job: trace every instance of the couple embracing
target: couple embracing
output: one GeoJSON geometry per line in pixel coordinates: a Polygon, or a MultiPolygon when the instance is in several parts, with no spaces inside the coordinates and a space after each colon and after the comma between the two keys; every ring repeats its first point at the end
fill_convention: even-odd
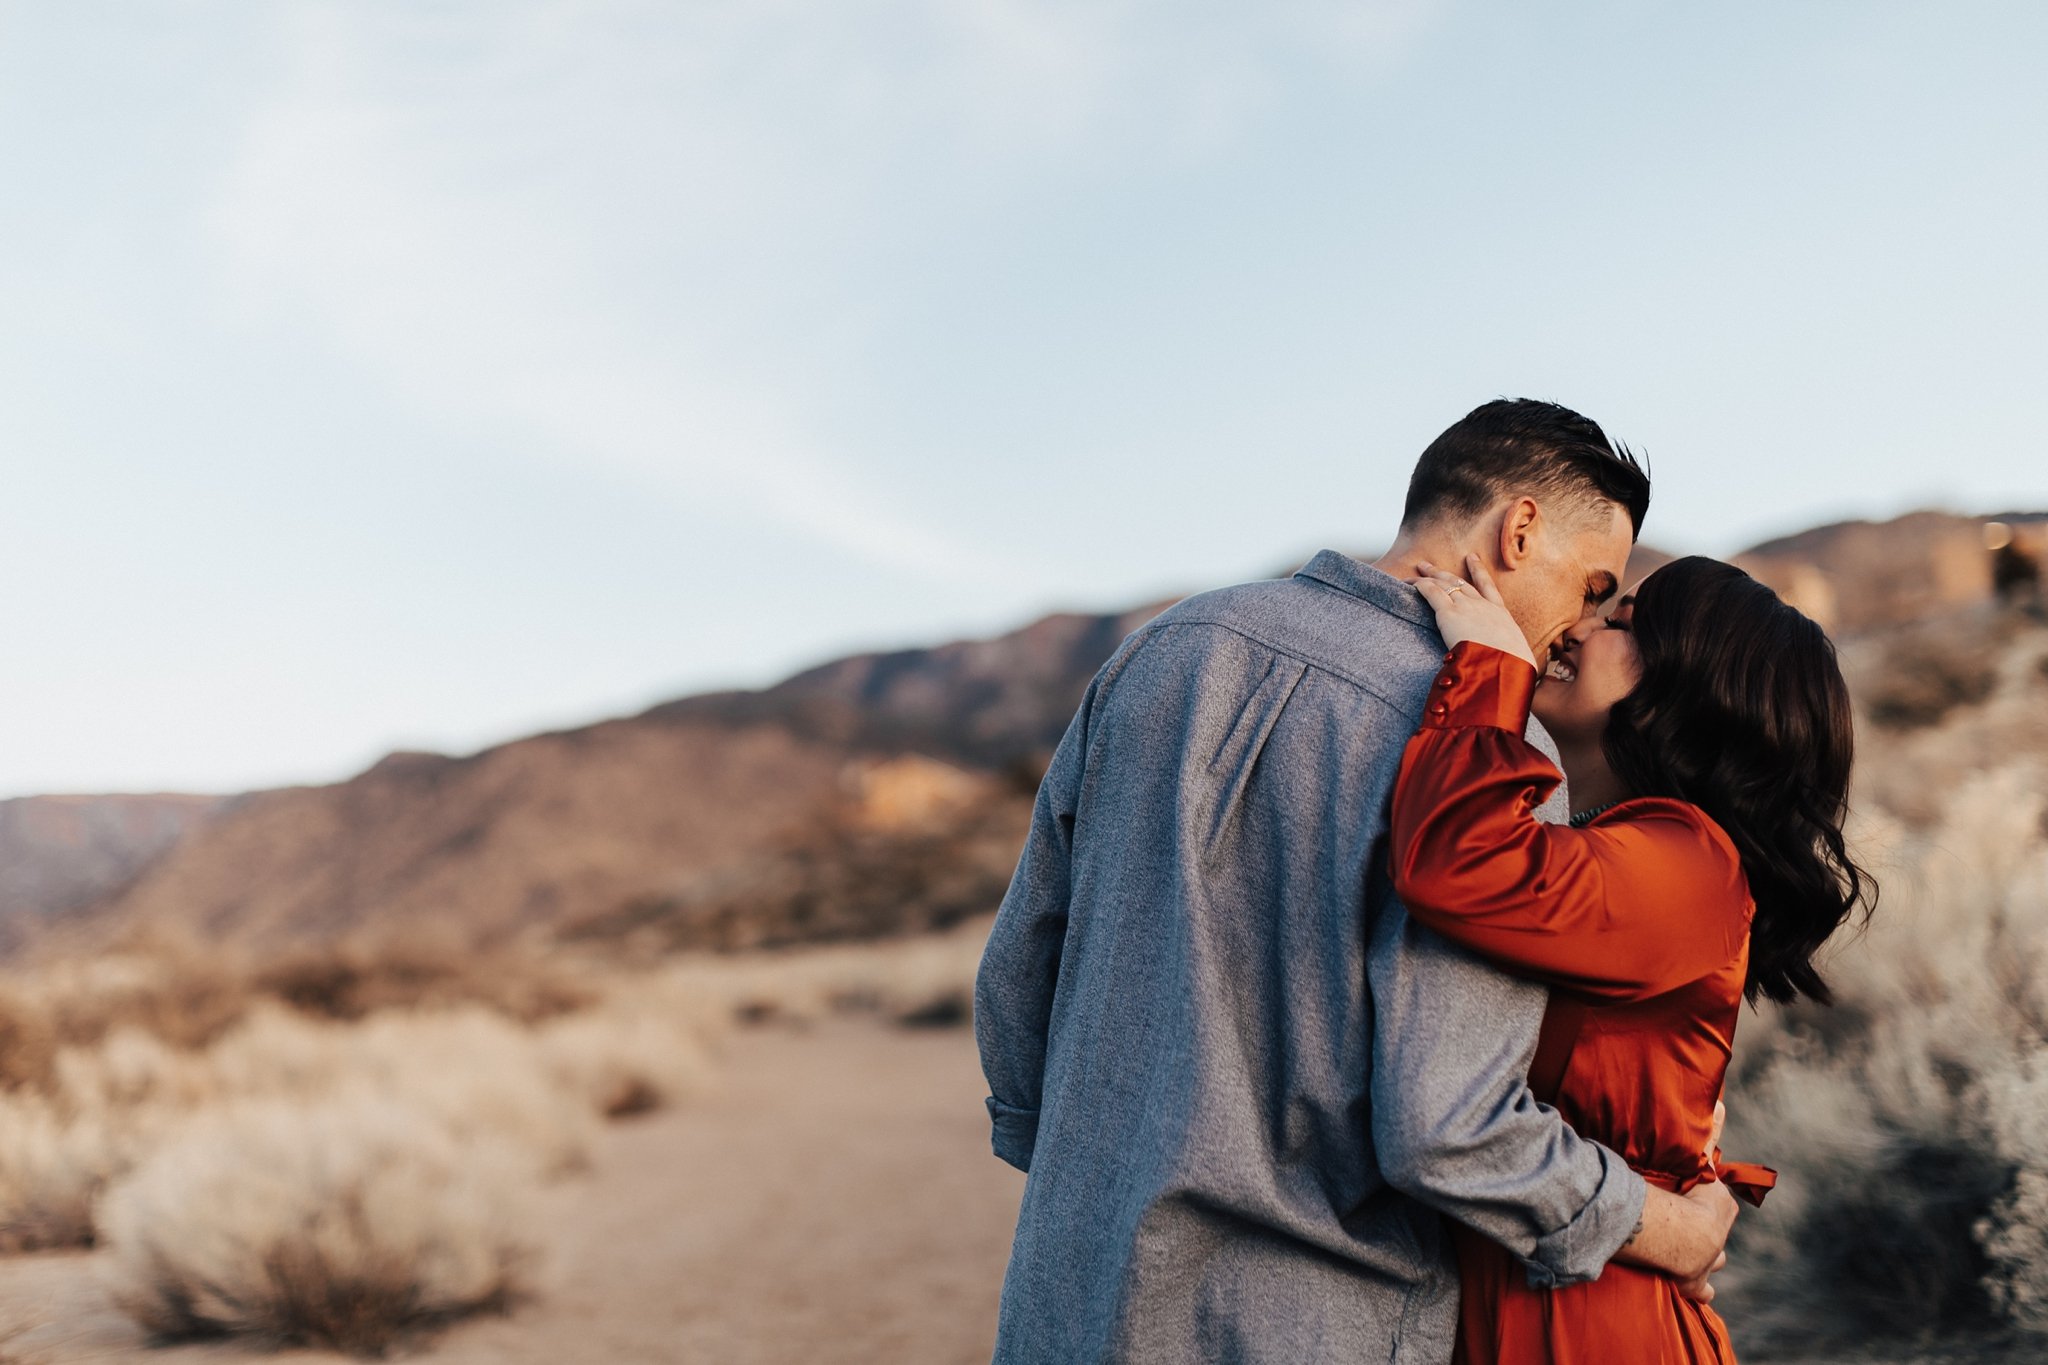
{"type": "Polygon", "coordinates": [[[1647,474],[1591,420],[1550,403],[1505,400],[1480,406],[1419,457],[1394,547],[1372,564],[1325,550],[1292,577],[1188,598],[1131,636],[1095,677],[1041,784],[1030,835],[980,968],[975,1013],[997,1155],[1029,1173],[1002,1299],[996,1359],[1021,1365],[1135,1362],[1657,1363],[1733,1360],[1710,1284],[1741,1195],[1760,1201],[1772,1173],[1720,1159],[1718,1101],[1742,1002],[1828,997],[1813,956],[1870,890],[1841,838],[1851,759],[1850,703],[1822,630],[1737,568],[1699,557],[1673,561],[1624,592],[1623,572],[1650,499],[1647,474]]]}

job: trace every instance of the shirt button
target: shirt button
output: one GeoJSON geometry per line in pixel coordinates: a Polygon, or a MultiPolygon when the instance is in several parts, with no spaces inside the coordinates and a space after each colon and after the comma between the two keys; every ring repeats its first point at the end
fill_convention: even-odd
{"type": "Polygon", "coordinates": [[[1438,679],[1438,686],[1442,688],[1449,688],[1456,684],[1459,680],[1455,674],[1446,674],[1438,679]]]}
{"type": "Polygon", "coordinates": [[[1442,702],[1437,702],[1432,709],[1433,713],[1439,716],[1447,715],[1449,708],[1448,703],[1442,702]]]}

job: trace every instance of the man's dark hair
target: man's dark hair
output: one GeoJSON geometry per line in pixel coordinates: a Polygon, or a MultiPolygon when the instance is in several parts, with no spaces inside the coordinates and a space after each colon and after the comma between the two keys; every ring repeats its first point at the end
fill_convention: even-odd
{"type": "Polygon", "coordinates": [[[1469,519],[1505,499],[1526,494],[1561,510],[1605,500],[1626,508],[1635,535],[1640,533],[1650,498],[1649,474],[1628,447],[1611,442],[1597,423],[1559,404],[1527,399],[1501,399],[1481,405],[1436,438],[1417,461],[1408,490],[1401,525],[1413,529],[1447,517],[1469,519]]]}

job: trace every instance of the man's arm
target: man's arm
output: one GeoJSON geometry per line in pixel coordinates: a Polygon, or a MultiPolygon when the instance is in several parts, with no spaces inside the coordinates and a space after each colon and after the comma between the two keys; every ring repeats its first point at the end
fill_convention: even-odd
{"type": "MultiPolygon", "coordinates": [[[[1553,1110],[1536,1102],[1525,1081],[1548,996],[1540,987],[1504,986],[1501,972],[1415,922],[1398,900],[1385,896],[1393,911],[1372,942],[1375,1008],[1380,1021],[1374,1091],[1376,1145],[1395,1156],[1396,1186],[1505,1244],[1529,1265],[1531,1282],[1539,1285],[1591,1278],[1609,1258],[1672,1275],[1689,1295],[1703,1302],[1713,1297],[1705,1278],[1726,1261],[1721,1252],[1736,1213],[1735,1199],[1721,1182],[1709,1182],[1683,1197],[1643,1184],[1611,1151],[1577,1137],[1553,1110]],[[1531,1160],[1555,1164],[1565,1203],[1485,1208],[1484,1166],[1489,1151],[1512,1173],[1527,1173],[1531,1160]],[[1619,1177],[1641,1188],[1637,1214],[1616,1251],[1619,1177]],[[1510,1226],[1538,1239],[1528,1249],[1501,1230],[1501,1212],[1510,1226]],[[1472,1090],[1442,1095],[1444,1077],[1469,1078],[1472,1090]],[[1497,1016],[1498,1027],[1474,1031],[1469,1021],[1497,1016]],[[1412,1073],[1406,1082],[1383,1085],[1402,1066],[1412,1073]],[[1413,1111],[1390,1113],[1382,1098],[1413,1111]]],[[[1525,739],[1562,776],[1555,745],[1540,725],[1527,719],[1525,739]]],[[[1534,814],[1541,821],[1564,824],[1568,808],[1562,781],[1534,814]]]]}
{"type": "Polygon", "coordinates": [[[991,1092],[986,1102],[992,1121],[994,1154],[1019,1169],[1028,1171],[1036,1138],[1047,1041],[1068,917],[1073,829],[1085,759],[1089,717],[1100,680],[1090,688],[1059,745],[1039,789],[1029,835],[984,952],[976,979],[974,1024],[983,1070],[991,1092]]]}
{"type": "Polygon", "coordinates": [[[1610,1150],[1577,1136],[1553,1109],[1536,1101],[1525,1080],[1548,997],[1542,988],[1508,977],[1416,924],[1392,901],[1370,944],[1369,968],[1376,1020],[1372,1100],[1375,1149],[1389,1184],[1499,1242],[1523,1260],[1537,1287],[1591,1280],[1612,1259],[1670,1274],[1697,1300],[1712,1298],[1706,1276],[1719,1267],[1737,1204],[1725,1185],[1710,1181],[1682,1197],[1647,1185],[1610,1150]]]}
{"type": "MultiPolygon", "coordinates": [[[[1369,945],[1368,968],[1375,1018],[1372,1111],[1375,1150],[1389,1184],[1506,1246],[1528,1265],[1532,1284],[1544,1286],[1590,1280],[1638,1234],[1652,1236],[1652,1252],[1669,1256],[1671,1240],[1692,1248],[1668,1209],[1618,1155],[1573,1133],[1554,1110],[1537,1102],[1525,1081],[1548,998],[1543,988],[1510,978],[1416,924],[1389,894],[1369,945]]],[[[1710,1255],[1683,1268],[1695,1275],[1705,1269],[1710,1255]]]]}
{"type": "Polygon", "coordinates": [[[1709,1180],[1680,1197],[1652,1186],[1635,1234],[1613,1258],[1623,1263],[1660,1271],[1679,1281],[1682,1291],[1700,1302],[1709,1302],[1715,1294],[1707,1278],[1727,1263],[1723,1248],[1739,1207],[1734,1194],[1719,1180],[1709,1180]]]}

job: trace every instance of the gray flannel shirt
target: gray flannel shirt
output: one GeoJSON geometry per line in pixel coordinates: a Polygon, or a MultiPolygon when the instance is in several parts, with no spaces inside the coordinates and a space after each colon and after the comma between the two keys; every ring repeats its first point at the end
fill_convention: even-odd
{"type": "Polygon", "coordinates": [[[1043,780],[1029,838],[980,966],[975,1017],[997,1155],[1029,1173],[1002,1297],[997,1361],[1052,1365],[1094,1361],[1447,1362],[1451,1354],[1458,1287],[1440,1212],[1478,1229],[1524,1258],[1537,1285],[1592,1279],[1632,1232],[1646,1195],[1642,1181],[1612,1152],[1576,1136],[1525,1084],[1548,995],[1493,969],[1411,922],[1391,892],[1384,845],[1392,785],[1444,652],[1430,612],[1414,588],[1346,556],[1325,550],[1291,579],[1241,585],[1185,600],[1133,634],[1095,677],[1043,780]]]}

